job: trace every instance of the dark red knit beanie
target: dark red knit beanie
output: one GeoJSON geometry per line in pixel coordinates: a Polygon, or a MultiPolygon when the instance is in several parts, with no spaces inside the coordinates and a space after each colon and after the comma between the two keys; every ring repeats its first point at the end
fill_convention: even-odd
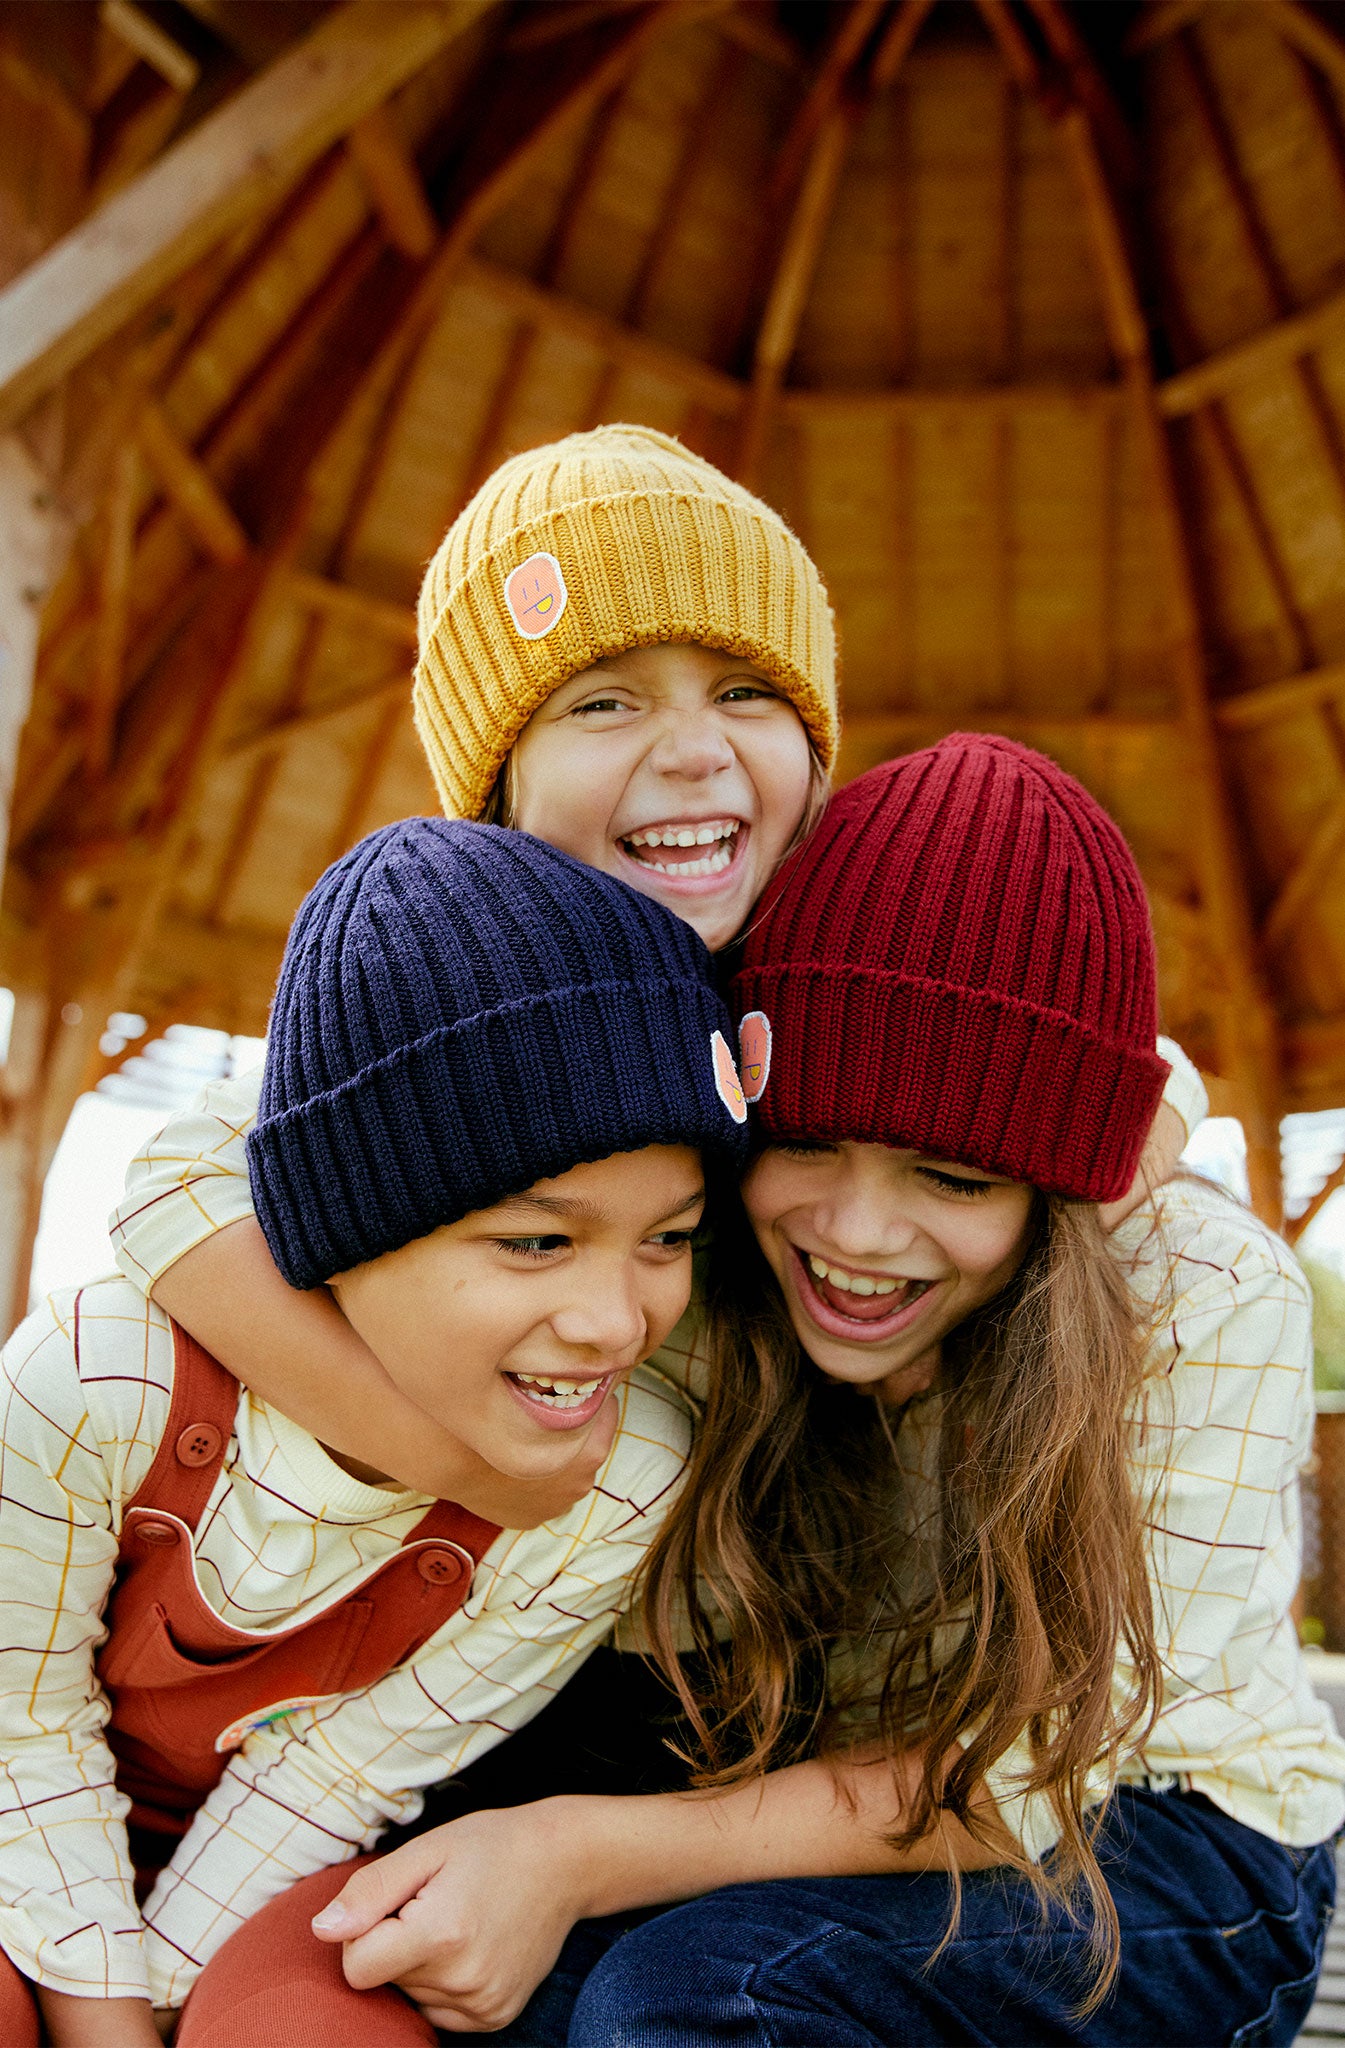
{"type": "Polygon", "coordinates": [[[1100,1201],[1117,1198],[1131,1182],[1168,1070],[1156,1053],[1155,954],[1148,906],[1135,862],[1117,827],[1083,787],[1043,755],[1001,737],[953,734],[940,744],[870,771],[834,796],[816,830],[776,877],[747,936],[732,1001],[742,1024],[744,1081],[767,1139],[879,1142],[966,1163],[1067,1196],[1100,1201]]]}

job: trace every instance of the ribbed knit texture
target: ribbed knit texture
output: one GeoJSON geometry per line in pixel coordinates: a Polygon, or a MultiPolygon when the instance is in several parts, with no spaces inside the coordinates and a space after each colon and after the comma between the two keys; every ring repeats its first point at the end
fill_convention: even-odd
{"type": "Polygon", "coordinates": [[[834,796],[817,829],[776,878],[751,926],[731,996],[738,1015],[763,1009],[773,1030],[771,1072],[756,1114],[768,1138],[872,1142],[913,1149],[1033,1183],[1048,1192],[1100,1201],[1116,1198],[1129,1186],[1168,1071],[1156,1053],[1155,951],[1147,902],[1132,855],[1116,826],[1084,788],[1045,757],[1006,739],[955,734],[929,749],[872,770],[834,796]]]}
{"type": "Polygon", "coordinates": [[[288,942],[271,1015],[259,1115],[247,1147],[254,1204],[277,1266],[294,1287],[309,1287],[581,1163],[659,1143],[711,1148],[740,1163],[746,1139],[716,1090],[712,1034],[730,1031],[709,955],[691,928],[661,906],[527,834],[478,824],[412,817],[369,836],[326,872],[300,908],[288,942]]]}
{"type": "Polygon", "coordinates": [[[451,527],[425,573],[419,604],[420,651],[414,689],[415,719],[445,811],[450,816],[477,817],[514,742],[534,711],[559,685],[603,657],[657,643],[700,643],[748,661],[776,684],[797,710],[824,765],[831,767],[838,739],[834,626],[825,588],[807,552],[775,512],[671,437],[641,426],[607,425],[519,455],[496,469],[451,527]],[[528,640],[518,629],[504,597],[506,578],[538,552],[554,555],[566,580],[567,602],[557,625],[542,637],[528,640]]]}

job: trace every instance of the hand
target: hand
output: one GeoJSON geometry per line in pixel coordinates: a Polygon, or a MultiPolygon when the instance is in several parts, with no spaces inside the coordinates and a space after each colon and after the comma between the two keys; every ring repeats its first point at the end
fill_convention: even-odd
{"type": "Polygon", "coordinates": [[[359,1870],[312,1925],[319,1939],[343,1942],[346,1980],[357,1990],[395,1982],[437,2028],[452,2033],[495,2031],[512,2021],[553,1966],[571,1926],[586,1910],[578,1894],[573,1822],[561,1829],[562,1802],[542,1801],[526,1807],[472,1814],[429,1832],[359,1870]]]}
{"type": "Polygon", "coordinates": [[[1170,1179],[1176,1170],[1187,1141],[1186,1129],[1180,1117],[1165,1101],[1161,1101],[1147,1136],[1135,1177],[1126,1193],[1115,1201],[1100,1205],[1099,1216],[1104,1229],[1110,1231],[1146,1201],[1155,1189],[1170,1179]]]}

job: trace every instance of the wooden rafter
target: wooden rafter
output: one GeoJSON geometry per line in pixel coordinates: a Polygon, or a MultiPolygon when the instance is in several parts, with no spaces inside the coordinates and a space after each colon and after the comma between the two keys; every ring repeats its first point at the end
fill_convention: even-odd
{"type": "Polygon", "coordinates": [[[208,556],[219,562],[229,564],[242,561],[250,547],[248,535],[204,463],[174,430],[161,405],[147,395],[139,407],[135,428],[140,449],[165,494],[208,556]]]}
{"type": "Polygon", "coordinates": [[[838,105],[827,117],[814,139],[797,199],[790,218],[757,335],[751,384],[739,440],[735,467],[739,478],[751,488],[757,483],[775,408],[794,347],[821,247],[831,216],[856,116],[854,104],[838,105]]]}
{"type": "Polygon", "coordinates": [[[156,161],[141,177],[86,220],[0,294],[0,425],[21,417],[39,397],[227,232],[280,194],[329,146],[478,18],[494,0],[351,0],[156,161]]]}
{"type": "Polygon", "coordinates": [[[386,107],[378,107],[353,126],[346,147],[366,186],[391,244],[413,261],[422,262],[432,253],[438,239],[438,226],[414,162],[386,107]]]}
{"type": "Polygon", "coordinates": [[[90,774],[96,779],[105,776],[111,763],[115,725],[121,701],[136,520],[140,488],[139,447],[129,427],[113,453],[99,553],[97,603],[90,693],[86,713],[86,757],[90,774]]]}
{"type": "Polygon", "coordinates": [[[804,166],[812,156],[814,143],[841,100],[848,74],[857,62],[888,0],[849,0],[845,10],[836,12],[836,25],[817,72],[780,149],[771,181],[770,199],[773,206],[794,190],[804,166]]]}
{"type": "Polygon", "coordinates": [[[1215,705],[1215,717],[1221,728],[1230,731],[1244,731],[1345,701],[1345,664],[1333,664],[1307,671],[1299,675],[1255,686],[1224,698],[1215,705]]]}
{"type": "Polygon", "coordinates": [[[1345,332],[1345,290],[1334,293],[1316,307],[1280,319],[1249,339],[1229,346],[1164,380],[1157,388],[1159,410],[1167,417],[1180,417],[1243,386],[1286,367],[1345,332]]]}
{"type": "Polygon", "coordinates": [[[1332,869],[1345,849],[1345,793],[1336,797],[1319,820],[1301,853],[1282,882],[1262,925],[1262,943],[1268,954],[1278,951],[1290,936],[1302,915],[1318,897],[1332,869]]]}
{"type": "Polygon", "coordinates": [[[1221,1059],[1247,1133],[1249,1174],[1255,1206],[1273,1224],[1281,1221],[1282,1201],[1278,1128],[1281,1098],[1279,1047],[1275,1015],[1264,986],[1245,875],[1241,867],[1206,676],[1200,611],[1171,452],[1157,404],[1148,334],[1122,223],[1087,112],[1075,102],[1056,115],[1056,127],[1080,197],[1113,352],[1123,369],[1156,500],[1159,527],[1169,567],[1176,629],[1171,657],[1191,790],[1190,816],[1203,905],[1223,964],[1227,991],[1217,1013],[1221,1059]]]}

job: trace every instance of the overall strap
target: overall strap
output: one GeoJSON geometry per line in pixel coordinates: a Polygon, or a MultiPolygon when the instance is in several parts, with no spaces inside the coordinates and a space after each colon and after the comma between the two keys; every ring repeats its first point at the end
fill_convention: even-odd
{"type": "Polygon", "coordinates": [[[235,1425],[240,1383],[181,1327],[173,1321],[174,1367],[171,1401],[166,1427],[151,1469],[132,1500],[125,1504],[123,1520],[132,1508],[150,1509],[179,1518],[191,1530],[197,1526],[214,1486],[235,1425]]]}
{"type": "Polygon", "coordinates": [[[455,1503],[439,1500],[432,1504],[422,1519],[403,1539],[403,1545],[428,1541],[449,1542],[467,1553],[477,1566],[502,1531],[502,1526],[488,1522],[455,1503]]]}

